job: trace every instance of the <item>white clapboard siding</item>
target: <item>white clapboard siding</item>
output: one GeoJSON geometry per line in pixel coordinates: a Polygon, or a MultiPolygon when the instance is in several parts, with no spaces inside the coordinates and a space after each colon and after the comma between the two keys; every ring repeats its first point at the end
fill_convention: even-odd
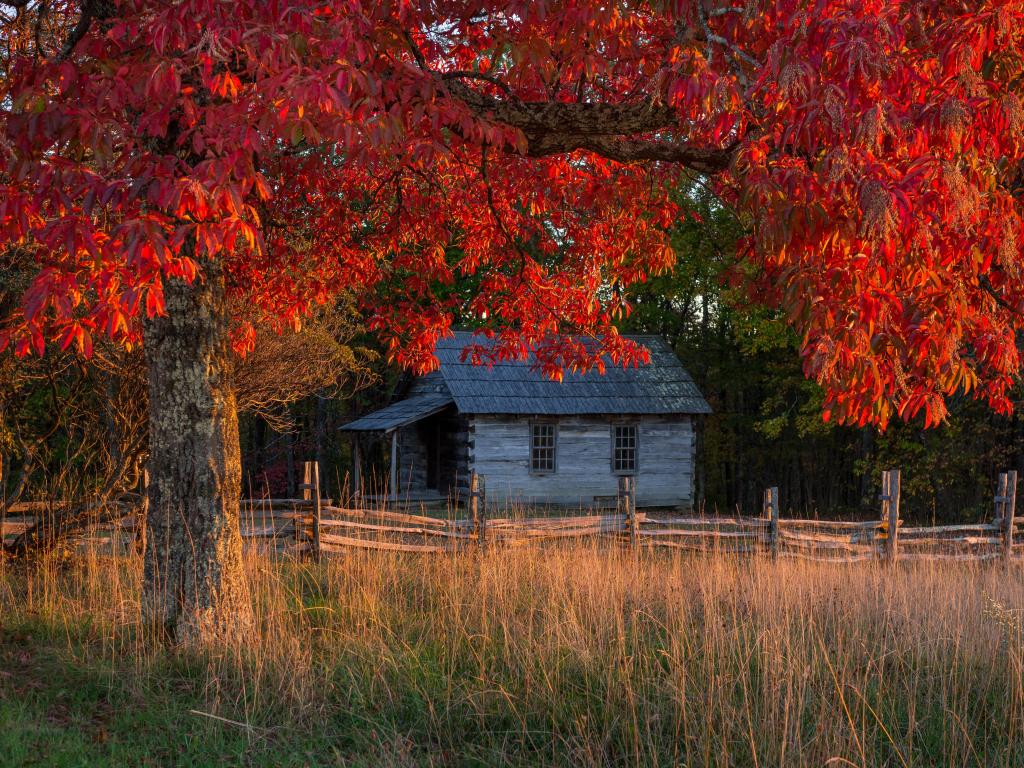
{"type": "Polygon", "coordinates": [[[470,432],[472,443],[472,468],[486,478],[488,503],[546,504],[589,507],[597,503],[614,503],[619,481],[611,467],[612,440],[611,424],[616,423],[636,423],[638,427],[638,466],[636,476],[636,499],[639,506],[691,506],[694,448],[691,418],[647,416],[624,417],[576,416],[555,418],[558,425],[556,468],[554,473],[536,474],[530,473],[530,417],[473,416],[470,432]]]}

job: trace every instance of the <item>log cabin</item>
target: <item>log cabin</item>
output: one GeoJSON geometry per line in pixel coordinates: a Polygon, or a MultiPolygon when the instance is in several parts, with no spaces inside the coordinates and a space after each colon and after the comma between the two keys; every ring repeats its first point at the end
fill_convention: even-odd
{"type": "Polygon", "coordinates": [[[650,350],[651,363],[631,369],[608,365],[605,372],[567,373],[561,382],[545,377],[532,360],[500,362],[488,367],[462,360],[462,351],[475,340],[469,332],[458,332],[437,344],[438,369],[428,375],[407,379],[395,392],[391,404],[341,427],[353,436],[353,486],[358,494],[364,482],[361,457],[368,437],[384,438],[391,444],[387,494],[392,501],[428,502],[465,499],[473,470],[486,481],[487,504],[520,503],[533,506],[614,506],[620,475],[633,477],[637,506],[692,508],[695,455],[694,420],[711,409],[669,345],[656,336],[631,336],[650,350]]]}

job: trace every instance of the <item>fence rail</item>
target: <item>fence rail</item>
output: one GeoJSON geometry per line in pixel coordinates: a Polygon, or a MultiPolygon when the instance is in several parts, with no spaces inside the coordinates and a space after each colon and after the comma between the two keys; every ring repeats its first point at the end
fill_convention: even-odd
{"type": "MultiPolygon", "coordinates": [[[[1024,517],[1015,517],[1017,473],[1000,473],[994,500],[994,518],[990,522],[941,526],[905,526],[900,518],[900,471],[883,472],[879,518],[865,521],[843,521],[781,518],[778,488],[766,488],[761,517],[652,515],[636,510],[633,478],[621,477],[615,513],[551,517],[489,517],[483,476],[472,475],[466,517],[447,519],[384,509],[338,506],[322,496],[319,471],[315,462],[306,462],[301,498],[242,500],[241,536],[250,545],[312,558],[364,549],[416,553],[454,553],[482,550],[490,546],[515,546],[533,543],[598,537],[630,547],[743,554],[766,553],[772,557],[799,558],[828,562],[878,560],[884,562],[1021,560],[1015,545],[1016,526],[1024,525],[1024,517]]],[[[109,543],[115,552],[138,544],[145,531],[138,514],[127,514],[90,528],[74,540],[76,545],[109,543]]],[[[33,502],[10,507],[0,522],[4,542],[24,533],[61,505],[33,502]]]]}

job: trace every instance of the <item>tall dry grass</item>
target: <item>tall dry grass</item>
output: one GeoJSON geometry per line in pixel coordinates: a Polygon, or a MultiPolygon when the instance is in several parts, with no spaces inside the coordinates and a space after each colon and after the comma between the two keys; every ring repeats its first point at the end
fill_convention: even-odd
{"type": "Polygon", "coordinates": [[[140,563],[88,554],[70,566],[52,561],[26,569],[5,566],[0,583],[0,610],[7,626],[27,627],[36,642],[48,642],[73,665],[103,665],[117,689],[143,698],[173,676],[197,709],[232,721],[257,740],[274,733],[265,747],[304,744],[326,764],[803,766],[1024,765],[1024,694],[1022,672],[1024,585],[1020,570],[959,564],[887,567],[640,553],[595,544],[493,550],[485,556],[407,556],[361,552],[312,566],[251,552],[246,563],[260,628],[244,647],[212,649],[201,657],[181,657],[157,643],[138,623],[140,563]]]}

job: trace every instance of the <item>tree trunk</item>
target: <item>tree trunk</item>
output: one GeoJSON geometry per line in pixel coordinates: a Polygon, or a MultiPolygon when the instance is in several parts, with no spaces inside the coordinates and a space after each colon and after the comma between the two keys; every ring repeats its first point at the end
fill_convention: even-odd
{"type": "Polygon", "coordinates": [[[235,398],[228,377],[229,348],[223,272],[216,266],[205,262],[203,274],[191,286],[180,280],[165,280],[166,316],[146,321],[145,344],[150,396],[150,468],[148,530],[145,559],[143,617],[160,628],[184,646],[239,638],[251,625],[252,611],[243,571],[239,518],[241,467],[235,398]]]}

